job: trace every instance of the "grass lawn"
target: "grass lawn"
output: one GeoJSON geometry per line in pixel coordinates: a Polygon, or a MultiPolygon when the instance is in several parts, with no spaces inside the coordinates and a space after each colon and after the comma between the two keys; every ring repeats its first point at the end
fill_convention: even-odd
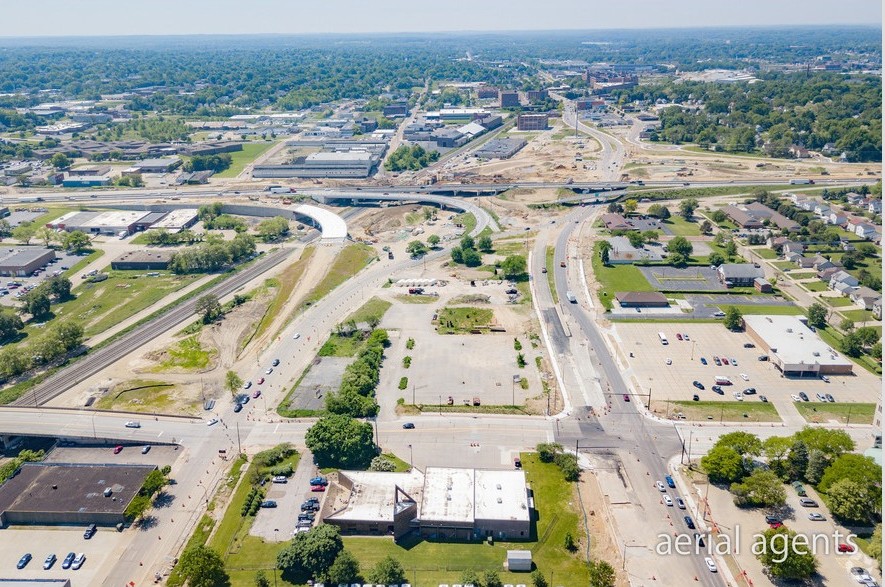
{"type": "Polygon", "coordinates": [[[741,305],[736,307],[738,307],[743,315],[762,315],[766,314],[779,315],[799,315],[804,314],[803,308],[793,305],[789,306],[771,305],[741,305]]]}
{"type": "Polygon", "coordinates": [[[861,326],[864,321],[868,322],[877,323],[879,322],[869,310],[856,309],[852,310],[840,310],[839,312],[842,316],[855,322],[857,326],[861,326]]]}
{"type": "Polygon", "coordinates": [[[680,236],[701,236],[700,227],[697,223],[688,221],[681,217],[676,215],[674,215],[663,221],[663,225],[667,227],[674,235],[680,236]]]}
{"type": "MultiPolygon", "coordinates": [[[[73,290],[75,299],[53,306],[52,310],[57,318],[70,318],[80,323],[84,329],[85,336],[89,337],[103,332],[135,314],[201,278],[201,275],[177,275],[169,273],[163,273],[155,277],[146,277],[143,271],[109,271],[107,280],[96,283],[84,283],[73,290]]],[[[32,327],[27,327],[25,331],[30,331],[32,327]]]]}
{"type": "Polygon", "coordinates": [[[168,358],[161,363],[154,371],[157,372],[173,369],[180,369],[198,371],[205,369],[213,358],[217,355],[217,350],[213,349],[204,349],[195,335],[180,341],[167,350],[168,358]]]}
{"type": "Polygon", "coordinates": [[[770,264],[782,271],[786,271],[791,269],[795,269],[797,267],[796,264],[790,261],[777,261],[770,264]]]}
{"type": "Polygon", "coordinates": [[[453,224],[462,224],[464,230],[464,234],[469,234],[476,228],[477,222],[475,216],[471,213],[461,213],[463,214],[456,215],[453,220],[453,224]]]}
{"type": "MultiPolygon", "coordinates": [[[[94,405],[95,409],[112,410],[122,410],[147,413],[159,413],[168,412],[176,402],[174,397],[175,385],[160,381],[136,379],[120,383],[97,401],[94,405]]],[[[195,412],[200,401],[190,402],[188,412],[195,412]]]]}
{"type": "Polygon", "coordinates": [[[815,282],[811,282],[803,283],[800,285],[808,291],[813,292],[820,292],[828,290],[827,284],[821,281],[817,281],[815,282]]]}
{"type": "Polygon", "coordinates": [[[364,344],[364,340],[361,335],[361,331],[357,331],[354,336],[349,336],[332,333],[318,352],[316,356],[345,357],[353,357],[357,354],[364,344]]]}
{"type": "MultiPolygon", "coordinates": [[[[817,329],[817,333],[823,341],[833,348],[839,350],[841,347],[841,341],[843,337],[838,331],[831,327],[817,329]]],[[[874,374],[881,375],[881,364],[875,359],[868,355],[862,355],[859,357],[847,357],[851,360],[874,374]]]]}
{"type": "Polygon", "coordinates": [[[486,331],[491,324],[494,318],[493,310],[489,309],[472,307],[445,307],[438,312],[437,328],[438,334],[465,334],[475,330],[486,331]]]}
{"type": "Polygon", "coordinates": [[[635,265],[627,265],[607,266],[603,265],[597,248],[595,246],[592,258],[592,267],[596,278],[602,286],[599,292],[600,301],[608,311],[612,308],[615,293],[625,291],[655,291],[640,270],[635,265]]]}
{"type": "Polygon", "coordinates": [[[305,309],[321,299],[335,288],[357,273],[376,257],[374,249],[368,245],[358,244],[351,244],[343,249],[333,263],[330,269],[323,278],[309,293],[300,308],[305,309]]]}
{"type": "Polygon", "coordinates": [[[768,260],[778,259],[777,253],[773,250],[769,248],[765,247],[759,247],[757,248],[752,248],[751,250],[762,258],[768,260]]]}
{"type": "Polygon", "coordinates": [[[854,305],[850,298],[844,297],[821,297],[817,299],[825,301],[829,305],[833,307],[844,307],[854,305]]]}
{"type": "Polygon", "coordinates": [[[439,300],[438,296],[423,295],[419,294],[414,295],[404,294],[394,296],[397,300],[403,303],[414,304],[428,304],[433,303],[439,300]]]}
{"type": "MultiPolygon", "coordinates": [[[[346,321],[353,321],[358,324],[367,322],[374,319],[380,322],[386,312],[391,306],[391,302],[376,297],[372,297],[367,302],[348,317],[346,321]]],[[[434,296],[426,296],[429,297],[436,297],[434,296]]]]}
{"type": "Polygon", "coordinates": [[[555,285],[555,280],[554,273],[555,269],[554,262],[555,248],[552,246],[547,246],[545,252],[545,267],[547,270],[547,280],[554,304],[558,304],[558,296],[557,289],[555,285]]]}
{"type": "Polygon", "coordinates": [[[809,279],[813,278],[817,276],[816,272],[792,272],[785,274],[790,278],[794,280],[809,279]]]}
{"type": "Polygon", "coordinates": [[[93,251],[79,260],[66,271],[62,274],[69,278],[77,274],[80,270],[99,258],[104,254],[103,250],[98,249],[93,251]]]}
{"type": "Polygon", "coordinates": [[[797,402],[793,404],[801,415],[810,423],[823,423],[834,421],[841,423],[872,424],[876,405],[872,403],[833,403],[811,402],[797,402]]]}
{"type": "Polygon", "coordinates": [[[311,258],[315,252],[315,248],[311,246],[306,248],[299,259],[284,269],[282,273],[272,281],[276,290],[261,319],[256,326],[252,336],[243,343],[243,348],[255,337],[262,334],[278,316],[284,305],[289,299],[292,292],[301,278],[308,265],[311,258]]]}
{"type": "Polygon", "coordinates": [[[247,143],[243,145],[242,151],[231,152],[232,164],[228,169],[214,176],[221,178],[233,178],[243,171],[246,165],[250,163],[260,155],[270,148],[274,143],[255,142],[257,143],[247,143]]]}
{"type": "Polygon", "coordinates": [[[705,420],[711,420],[743,422],[780,422],[781,418],[772,404],[754,400],[749,400],[741,402],[733,401],[675,401],[667,402],[658,400],[653,402],[654,411],[661,414],[666,414],[669,405],[669,411],[671,415],[678,412],[682,412],[688,420],[696,421],[705,420]]]}

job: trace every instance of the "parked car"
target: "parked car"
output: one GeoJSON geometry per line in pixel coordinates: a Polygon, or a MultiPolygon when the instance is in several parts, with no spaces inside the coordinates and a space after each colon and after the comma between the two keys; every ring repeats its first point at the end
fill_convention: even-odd
{"type": "Polygon", "coordinates": [[[20,570],[26,567],[32,558],[31,553],[25,553],[19,560],[16,566],[20,570]]]}
{"type": "Polygon", "coordinates": [[[700,361],[702,365],[706,365],[708,364],[707,360],[703,357],[702,358],[701,356],[700,361]]]}
{"type": "Polygon", "coordinates": [[[666,488],[662,482],[660,481],[656,481],[655,483],[655,487],[661,492],[666,492],[666,488]]]}
{"type": "Polygon", "coordinates": [[[115,454],[119,454],[123,450],[123,446],[122,445],[118,445],[113,449],[113,453],[115,454]]]}
{"type": "Polygon", "coordinates": [[[277,475],[272,477],[272,481],[273,483],[284,484],[288,481],[287,477],[281,475],[277,475]]]}
{"type": "Polygon", "coordinates": [[[667,366],[668,365],[672,365],[672,360],[671,358],[667,358],[665,362],[667,366]]]}
{"type": "Polygon", "coordinates": [[[272,366],[276,367],[277,366],[280,364],[280,360],[278,358],[274,358],[272,362],[272,366]]]}
{"type": "Polygon", "coordinates": [[[298,340],[300,337],[301,336],[300,333],[295,333],[293,336],[293,340],[298,340]]]}
{"type": "Polygon", "coordinates": [[[62,561],[61,568],[66,570],[70,568],[76,556],[75,552],[69,552],[62,561]]]}
{"type": "Polygon", "coordinates": [[[724,391],[722,390],[721,386],[715,385],[710,389],[716,393],[720,395],[724,395],[724,391]]]}
{"type": "Polygon", "coordinates": [[[743,348],[755,348],[755,345],[752,343],[747,342],[749,343],[744,343],[743,348]]]}
{"type": "Polygon", "coordinates": [[[691,517],[689,516],[684,516],[684,520],[686,524],[689,529],[695,529],[696,527],[691,517]]]}
{"type": "Polygon", "coordinates": [[[825,396],[823,394],[819,393],[817,393],[816,396],[817,400],[821,402],[825,402],[827,401],[825,396]]]}
{"type": "Polygon", "coordinates": [[[768,400],[767,396],[763,395],[760,395],[759,398],[761,402],[767,403],[768,401],[768,400]]]}
{"type": "Polygon", "coordinates": [[[79,553],[76,557],[72,563],[71,568],[74,570],[79,570],[85,562],[86,558],[85,553],[79,553]]]}
{"type": "Polygon", "coordinates": [[[740,392],[735,392],[734,391],[733,396],[736,401],[743,401],[743,394],[740,392]]]}
{"type": "Polygon", "coordinates": [[[693,394],[692,399],[694,401],[700,401],[700,398],[698,394],[693,394]]]}
{"type": "Polygon", "coordinates": [[[746,395],[755,395],[757,392],[756,388],[750,387],[743,390],[743,394],[746,395]]]}
{"type": "Polygon", "coordinates": [[[736,358],[731,358],[730,360],[732,365],[734,366],[738,366],[738,362],[736,358]]]}
{"type": "Polygon", "coordinates": [[[807,402],[809,401],[809,399],[808,395],[804,392],[800,392],[799,395],[802,401],[807,402]]]}
{"type": "Polygon", "coordinates": [[[312,485],[311,487],[311,491],[314,492],[324,492],[325,490],[325,486],[323,485],[312,485]]]}
{"type": "Polygon", "coordinates": [[[851,553],[855,551],[855,548],[849,544],[845,543],[838,543],[837,548],[838,552],[843,553],[851,553]]]}
{"type": "Polygon", "coordinates": [[[741,379],[742,379],[745,381],[749,381],[749,376],[745,373],[740,373],[739,375],[741,379]]]}
{"type": "Polygon", "coordinates": [[[97,531],[97,525],[93,523],[88,526],[83,535],[84,539],[91,539],[97,531]]]}
{"type": "Polygon", "coordinates": [[[834,397],[830,394],[828,392],[825,396],[826,400],[831,403],[834,403],[835,401],[834,397]]]}
{"type": "Polygon", "coordinates": [[[703,547],[705,546],[705,542],[702,535],[700,533],[696,532],[695,531],[694,536],[696,542],[699,547],[703,547]]]}
{"type": "Polygon", "coordinates": [[[718,357],[714,356],[713,359],[715,365],[717,366],[721,366],[721,361],[718,357]]]}
{"type": "Polygon", "coordinates": [[[623,394],[623,401],[626,402],[630,402],[630,396],[627,394],[623,394]]]}
{"type": "Polygon", "coordinates": [[[265,500],[261,502],[260,507],[263,508],[276,508],[277,506],[277,502],[273,500],[265,500]]]}
{"type": "Polygon", "coordinates": [[[723,365],[729,365],[729,359],[725,357],[720,357],[720,361],[721,361],[723,365]]]}
{"type": "Polygon", "coordinates": [[[796,481],[792,483],[792,486],[798,495],[804,498],[807,494],[805,489],[801,482],[797,481],[796,481]]]}
{"type": "Polygon", "coordinates": [[[683,333],[683,338],[685,341],[689,341],[690,339],[688,334],[687,333],[683,333]]]}
{"type": "Polygon", "coordinates": [[[704,389],[705,389],[704,385],[698,381],[696,380],[692,383],[695,388],[703,390],[704,389]]]}
{"type": "Polygon", "coordinates": [[[273,373],[273,367],[268,367],[270,368],[266,369],[265,374],[267,374],[268,375],[273,373]]]}
{"type": "Polygon", "coordinates": [[[257,380],[257,384],[260,385],[264,384],[265,380],[265,378],[263,377],[261,377],[257,380]]]}
{"type": "Polygon", "coordinates": [[[676,336],[677,340],[682,341],[683,339],[683,337],[681,333],[677,333],[676,336]]]}
{"type": "Polygon", "coordinates": [[[679,509],[685,510],[686,506],[684,501],[681,497],[677,497],[675,500],[676,504],[679,509]]]}
{"type": "Polygon", "coordinates": [[[791,394],[791,397],[792,401],[797,402],[798,402],[802,401],[801,397],[795,394],[791,394]]]}
{"type": "Polygon", "coordinates": [[[818,512],[813,512],[808,514],[808,519],[812,521],[825,521],[826,519],[823,515],[818,512]]]}
{"type": "Polygon", "coordinates": [[[49,554],[44,561],[43,568],[45,570],[49,570],[56,562],[57,558],[55,554],[49,554]]]}
{"type": "Polygon", "coordinates": [[[662,497],[663,501],[666,506],[671,507],[673,506],[673,500],[668,495],[664,494],[662,497]]]}
{"type": "Polygon", "coordinates": [[[235,403],[233,407],[233,411],[236,413],[240,412],[243,408],[243,407],[242,403],[238,402],[236,403],[235,403]]]}
{"type": "Polygon", "coordinates": [[[243,389],[247,389],[246,390],[250,389],[252,385],[252,381],[250,380],[251,381],[246,381],[243,386],[243,389]]]}
{"type": "Polygon", "coordinates": [[[211,426],[216,424],[220,421],[216,418],[212,418],[207,421],[207,426],[211,426]]]}
{"type": "Polygon", "coordinates": [[[328,485],[328,479],[322,476],[316,476],[311,479],[310,480],[310,484],[313,485],[322,485],[324,486],[328,485]]]}
{"type": "Polygon", "coordinates": [[[258,399],[261,395],[261,391],[260,389],[256,389],[252,394],[252,398],[258,399]]]}
{"type": "Polygon", "coordinates": [[[718,569],[715,563],[711,557],[705,557],[704,561],[707,567],[710,572],[714,573],[718,572],[718,569]]]}
{"type": "Polygon", "coordinates": [[[146,445],[142,448],[141,453],[142,454],[147,454],[151,449],[151,445],[146,445]]]}

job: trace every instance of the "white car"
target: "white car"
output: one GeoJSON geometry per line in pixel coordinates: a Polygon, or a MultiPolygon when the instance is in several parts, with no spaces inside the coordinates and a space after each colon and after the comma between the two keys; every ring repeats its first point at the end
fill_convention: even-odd
{"type": "Polygon", "coordinates": [[[705,557],[704,561],[707,567],[710,572],[714,573],[718,572],[718,568],[715,563],[711,557],[705,557]]]}
{"type": "Polygon", "coordinates": [[[216,418],[211,418],[211,419],[207,421],[207,426],[211,426],[218,423],[219,420],[216,418]]]}
{"type": "Polygon", "coordinates": [[[745,381],[749,381],[749,379],[748,375],[744,373],[740,373],[739,376],[745,381]]]}
{"type": "Polygon", "coordinates": [[[295,333],[293,336],[293,340],[298,340],[300,337],[301,336],[300,333],[295,333]]]}
{"type": "Polygon", "coordinates": [[[72,570],[77,570],[81,568],[84,563],[85,563],[86,557],[84,553],[79,553],[74,560],[71,566],[72,570]]]}
{"type": "Polygon", "coordinates": [[[825,382],[829,383],[830,382],[830,378],[829,377],[825,375],[821,375],[821,379],[825,382]]]}
{"type": "Polygon", "coordinates": [[[125,423],[125,427],[130,428],[140,428],[141,426],[139,422],[135,421],[128,421],[125,423]]]}
{"type": "Polygon", "coordinates": [[[655,487],[661,492],[666,492],[666,488],[662,482],[658,480],[655,484],[655,487]]]}
{"type": "Polygon", "coordinates": [[[862,583],[868,580],[871,580],[872,578],[864,568],[858,567],[853,567],[849,570],[851,575],[858,583],[862,583]]]}
{"type": "Polygon", "coordinates": [[[273,373],[273,367],[268,367],[270,368],[266,369],[265,374],[267,374],[268,375],[273,373]]]}
{"type": "Polygon", "coordinates": [[[736,392],[732,395],[734,396],[735,400],[739,401],[743,401],[743,396],[741,392],[736,392]]]}
{"type": "Polygon", "coordinates": [[[667,358],[666,360],[666,364],[669,365],[673,364],[672,363],[672,359],[671,358],[667,358]]]}
{"type": "Polygon", "coordinates": [[[670,496],[665,494],[664,496],[663,494],[663,501],[666,506],[671,507],[673,506],[673,501],[670,497],[670,496]]]}
{"type": "Polygon", "coordinates": [[[799,396],[795,394],[791,394],[791,399],[795,402],[801,402],[802,400],[799,396]]]}

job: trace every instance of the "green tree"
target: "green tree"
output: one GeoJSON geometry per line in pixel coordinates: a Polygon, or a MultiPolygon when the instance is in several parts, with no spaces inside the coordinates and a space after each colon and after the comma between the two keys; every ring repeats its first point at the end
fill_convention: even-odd
{"type": "Polygon", "coordinates": [[[716,446],[727,446],[733,448],[737,452],[748,457],[752,457],[759,456],[762,452],[762,443],[758,437],[751,433],[740,431],[723,434],[717,441],[716,446]]]}
{"type": "Polygon", "coordinates": [[[413,240],[408,243],[406,250],[410,255],[411,257],[416,258],[424,256],[428,251],[427,246],[419,240],[413,240]]]}
{"type": "Polygon", "coordinates": [[[336,526],[328,524],[319,524],[308,532],[296,534],[294,538],[277,555],[277,566],[282,572],[284,577],[291,582],[303,583],[310,576],[323,580],[327,578],[332,566],[343,550],[343,544],[339,530],[336,526]]]}
{"type": "Polygon", "coordinates": [[[849,479],[864,487],[867,495],[878,499],[881,491],[882,467],[869,457],[854,453],[847,453],[839,456],[828,466],[821,477],[818,489],[827,494],[834,484],[844,479],[849,479]]]}
{"type": "Polygon", "coordinates": [[[234,396],[244,383],[241,377],[234,371],[228,370],[225,376],[225,388],[234,396]]]}
{"type": "Polygon", "coordinates": [[[629,214],[635,212],[638,206],[638,202],[634,199],[629,199],[623,202],[624,211],[629,214]]]}
{"type": "Polygon", "coordinates": [[[707,235],[711,233],[713,229],[713,225],[710,221],[705,219],[700,226],[700,232],[705,235],[707,235]]]}
{"type": "Polygon", "coordinates": [[[788,437],[771,436],[763,442],[763,453],[771,470],[782,479],[786,481],[789,477],[788,466],[788,457],[794,441],[788,437]]]}
{"type": "Polygon", "coordinates": [[[731,485],[730,490],[734,495],[734,502],[739,507],[758,507],[773,508],[780,507],[786,504],[786,492],[782,482],[773,471],[757,469],[742,481],[731,485]]]}
{"type": "Polygon", "coordinates": [[[87,234],[78,230],[66,233],[62,236],[62,245],[64,249],[70,252],[79,253],[90,248],[91,244],[91,240],[87,234]]]}
{"type": "Polygon", "coordinates": [[[511,255],[506,257],[501,264],[502,271],[504,276],[509,279],[519,278],[525,275],[527,270],[527,262],[525,257],[521,255],[511,255]]]}
{"type": "Polygon", "coordinates": [[[28,359],[23,354],[20,349],[10,346],[0,348],[0,375],[5,378],[9,378],[17,376],[27,370],[30,366],[28,359]]]}
{"type": "Polygon", "coordinates": [[[607,240],[603,240],[599,242],[598,246],[602,263],[604,265],[609,265],[609,257],[612,246],[607,240]]]}
{"type": "Polygon", "coordinates": [[[464,264],[468,267],[476,267],[482,265],[482,260],[480,254],[476,250],[472,249],[463,249],[463,256],[464,264]]]}
{"type": "Polygon", "coordinates": [[[3,311],[0,314],[0,341],[6,340],[17,335],[18,331],[22,329],[24,325],[21,319],[18,315],[3,311]]]}
{"type": "Polygon", "coordinates": [[[267,578],[265,573],[262,569],[256,572],[255,581],[255,587],[270,587],[271,584],[269,579],[267,578]]]}
{"type": "Polygon", "coordinates": [[[730,306],[726,308],[723,324],[728,330],[740,330],[743,326],[743,319],[741,311],[735,306],[730,306]]]}
{"type": "Polygon", "coordinates": [[[845,523],[862,525],[868,522],[875,509],[870,502],[870,496],[866,488],[861,484],[849,478],[843,478],[831,485],[827,494],[828,498],[828,504],[833,515],[845,523]]]}
{"type": "Polygon", "coordinates": [[[289,222],[285,217],[277,216],[277,217],[266,219],[262,221],[257,225],[256,230],[260,237],[266,242],[272,242],[278,240],[289,233],[290,227],[289,222]]]}
{"type": "Polygon", "coordinates": [[[733,259],[737,254],[737,245],[733,240],[729,240],[725,245],[725,256],[729,261],[733,259]]]}
{"type": "Polygon", "coordinates": [[[801,430],[793,434],[794,440],[803,443],[810,450],[816,449],[821,451],[826,455],[828,459],[833,459],[843,454],[855,450],[855,443],[846,431],[806,426],[801,430]]]}
{"type": "Polygon", "coordinates": [[[140,493],[147,497],[152,497],[162,489],[166,485],[168,481],[163,473],[159,469],[155,469],[148,474],[143,483],[140,493]]]}
{"type": "Polygon", "coordinates": [[[537,450],[541,462],[549,463],[553,462],[557,454],[561,453],[563,449],[562,445],[558,443],[539,443],[536,447],[536,452],[537,450]]]}
{"type": "Polygon", "coordinates": [[[428,244],[433,248],[437,247],[441,241],[440,237],[439,236],[435,234],[431,234],[427,239],[428,244]]]}
{"type": "Polygon", "coordinates": [[[797,533],[783,526],[776,529],[770,528],[764,531],[761,537],[757,538],[753,548],[757,558],[767,569],[771,576],[777,579],[790,580],[805,580],[811,577],[817,570],[817,560],[805,543],[795,540],[797,533]]]}
{"type": "Polygon", "coordinates": [[[63,321],[55,325],[50,332],[50,336],[54,337],[65,351],[71,351],[79,347],[82,343],[84,339],[84,331],[81,325],[72,321],[63,321]]]}
{"type": "Polygon", "coordinates": [[[727,220],[727,216],[725,212],[721,210],[716,210],[711,213],[711,218],[714,222],[719,223],[725,222],[727,220]]]}
{"type": "Polygon", "coordinates": [[[665,220],[671,216],[669,209],[665,206],[658,204],[652,204],[648,211],[649,215],[654,216],[660,219],[665,220]]]}
{"type": "Polygon", "coordinates": [[[485,253],[489,253],[493,252],[493,243],[491,237],[487,235],[484,235],[479,237],[477,241],[477,247],[480,251],[485,253]]]}
{"type": "Polygon", "coordinates": [[[548,587],[548,583],[547,580],[543,574],[539,569],[535,569],[531,574],[532,582],[533,587],[548,587]]]}
{"type": "Polygon", "coordinates": [[[12,237],[21,243],[27,245],[34,237],[39,227],[32,223],[28,222],[21,222],[19,225],[12,229],[12,237]]]}
{"type": "Polygon", "coordinates": [[[590,587],[614,587],[616,583],[616,571],[607,561],[601,560],[593,560],[588,563],[588,568],[590,577],[589,582],[590,587]]]}
{"type": "Polygon", "coordinates": [[[68,300],[71,296],[71,290],[72,286],[71,282],[68,278],[61,275],[57,275],[48,279],[44,284],[50,294],[54,296],[59,301],[63,301],[68,300]]]}
{"type": "Polygon", "coordinates": [[[43,243],[45,247],[49,247],[51,243],[55,241],[58,237],[58,233],[46,226],[40,226],[35,232],[35,238],[39,239],[43,243]]]}
{"type": "Polygon", "coordinates": [[[809,456],[807,446],[803,441],[794,441],[790,451],[787,464],[788,468],[788,480],[798,480],[803,479],[807,469],[809,456]]]}
{"type": "Polygon", "coordinates": [[[461,248],[465,250],[468,249],[475,249],[476,247],[474,239],[469,235],[465,234],[461,239],[460,244],[461,248]]]}
{"type": "Polygon", "coordinates": [[[370,423],[360,421],[345,415],[333,414],[319,418],[315,424],[309,429],[305,437],[305,442],[308,448],[312,451],[317,462],[320,467],[337,467],[347,469],[365,469],[377,453],[376,447],[373,441],[373,431],[370,423]]]}
{"type": "Polygon", "coordinates": [[[190,587],[222,587],[230,584],[229,577],[224,568],[224,562],[216,551],[204,545],[200,545],[189,548],[183,553],[179,562],[181,574],[187,581],[190,587]]]}
{"type": "Polygon", "coordinates": [[[348,585],[361,582],[360,568],[359,563],[355,557],[344,548],[338,555],[328,572],[328,576],[330,584],[346,584],[348,585]]]}
{"type": "Polygon", "coordinates": [[[22,299],[21,311],[25,313],[31,314],[33,320],[40,321],[49,318],[51,304],[48,295],[41,288],[30,291],[22,299]]]}
{"type": "Polygon", "coordinates": [[[725,258],[721,254],[717,252],[713,252],[708,256],[708,261],[710,265],[717,266],[721,265],[725,262],[725,258]]]}
{"type": "Polygon", "coordinates": [[[882,531],[882,524],[880,523],[876,525],[868,546],[868,554],[877,560],[879,569],[882,569],[882,546],[883,542],[882,531]]]}
{"type": "Polygon", "coordinates": [[[863,353],[863,345],[860,336],[855,332],[849,332],[844,336],[840,342],[840,350],[849,357],[860,357],[863,353]]]}
{"type": "Polygon", "coordinates": [[[66,169],[70,167],[71,161],[68,156],[63,153],[55,153],[50,159],[50,163],[54,168],[59,169],[66,169]]]}
{"type": "Polygon", "coordinates": [[[818,484],[829,463],[827,456],[820,450],[816,449],[810,449],[808,463],[804,476],[807,481],[813,484],[818,484]]]}
{"type": "Polygon", "coordinates": [[[201,314],[203,323],[208,324],[212,322],[220,316],[222,311],[222,307],[217,296],[213,294],[206,294],[198,299],[195,306],[197,313],[201,314]]]}
{"type": "Polygon", "coordinates": [[[729,446],[714,446],[705,456],[700,459],[701,466],[713,483],[732,483],[740,480],[746,474],[742,455],[729,446]]]}
{"type": "Polygon", "coordinates": [[[379,584],[400,584],[406,582],[405,573],[399,561],[388,555],[379,561],[368,574],[367,578],[369,582],[379,584]]]}
{"type": "Polygon", "coordinates": [[[462,264],[464,261],[463,250],[458,246],[452,248],[451,253],[451,257],[453,262],[457,264],[462,264]]]}
{"type": "Polygon", "coordinates": [[[566,550],[570,552],[574,552],[577,548],[577,545],[571,532],[566,532],[564,539],[564,543],[563,545],[566,550]]]}
{"type": "Polygon", "coordinates": [[[809,306],[807,313],[808,325],[817,328],[823,328],[826,326],[827,310],[821,303],[815,302],[809,306]]]}
{"type": "Polygon", "coordinates": [[[503,583],[500,578],[497,572],[493,570],[489,570],[484,573],[484,587],[503,587],[503,583]]]}
{"type": "Polygon", "coordinates": [[[691,220],[695,211],[699,205],[697,200],[694,198],[686,198],[681,201],[679,206],[680,214],[683,218],[687,220],[691,220]]]}
{"type": "Polygon", "coordinates": [[[667,243],[666,248],[669,253],[677,253],[689,258],[693,251],[693,246],[684,236],[675,236],[667,243]]]}
{"type": "Polygon", "coordinates": [[[466,585],[482,585],[478,574],[476,571],[468,569],[469,570],[465,570],[461,573],[460,580],[461,584],[466,585]]]}

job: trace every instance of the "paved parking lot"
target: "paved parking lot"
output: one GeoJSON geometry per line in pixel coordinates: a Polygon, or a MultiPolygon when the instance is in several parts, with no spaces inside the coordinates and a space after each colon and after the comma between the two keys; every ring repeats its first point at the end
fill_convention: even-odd
{"type": "Polygon", "coordinates": [[[317,357],[311,365],[310,370],[302,380],[298,388],[291,398],[289,405],[291,409],[323,410],[325,406],[325,397],[329,392],[337,391],[340,386],[342,377],[346,368],[355,359],[350,357],[317,357]]]}
{"type": "Polygon", "coordinates": [[[646,393],[652,389],[652,400],[690,400],[696,392],[703,401],[734,401],[733,392],[749,387],[756,387],[757,395],[744,398],[748,402],[758,402],[759,395],[766,395],[783,417],[798,415],[792,405],[791,395],[804,391],[813,399],[816,393],[831,393],[838,402],[852,402],[875,403],[879,399],[881,380],[858,366],[853,376],[831,376],[831,384],[818,379],[798,379],[786,378],[769,362],[757,361],[761,349],[742,347],[751,340],[746,333],[729,331],[719,324],[683,322],[654,324],[628,323],[617,323],[616,331],[629,364],[628,377],[646,393]],[[723,375],[731,379],[734,385],[725,387],[723,397],[711,390],[716,375],[723,375]],[[715,366],[712,355],[729,358],[729,365],[715,366]],[[677,332],[689,335],[690,341],[680,341],[675,337],[677,332]],[[669,342],[667,346],[662,345],[658,336],[663,331],[669,342]],[[701,382],[706,388],[700,391],[691,385],[694,380],[701,382]],[[707,360],[707,366],[700,363],[701,356],[707,360]],[[739,365],[733,366],[731,359],[737,359],[739,365]],[[747,375],[748,380],[742,380],[740,373],[747,375]],[[668,358],[672,364],[665,364],[668,358]]]}
{"type": "Polygon", "coordinates": [[[250,531],[251,535],[260,537],[267,541],[285,541],[291,538],[296,525],[301,503],[309,497],[316,497],[322,500],[326,492],[311,492],[309,480],[318,473],[313,463],[313,456],[308,450],[302,449],[299,464],[294,473],[285,484],[270,483],[265,499],[277,501],[277,508],[260,508],[250,531]]]}
{"type": "MultiPolygon", "coordinates": [[[[855,553],[837,553],[837,544],[844,541],[849,531],[834,523],[822,500],[817,496],[813,489],[806,484],[808,495],[820,505],[816,508],[804,508],[799,503],[799,497],[791,487],[786,487],[788,506],[792,513],[784,519],[785,526],[808,537],[810,542],[815,538],[814,547],[819,564],[818,569],[819,576],[814,580],[813,585],[852,585],[848,570],[854,566],[864,567],[880,582],[882,577],[876,570],[876,563],[858,549],[855,553]],[[811,512],[818,512],[826,517],[826,521],[810,521],[807,516],[811,512]]],[[[736,559],[741,568],[745,570],[755,585],[770,585],[770,580],[763,572],[763,568],[751,551],[755,533],[762,533],[767,527],[764,520],[765,510],[741,509],[734,505],[732,495],[726,491],[711,485],[708,495],[711,511],[720,528],[735,543],[735,538],[739,536],[736,546],[736,559]]]]}
{"type": "Polygon", "coordinates": [[[45,462],[64,463],[86,463],[90,464],[99,463],[122,464],[152,464],[161,468],[166,465],[172,465],[181,454],[181,450],[175,450],[179,447],[151,445],[149,452],[145,454],[141,453],[144,443],[134,445],[126,445],[120,454],[113,454],[113,445],[105,446],[59,447],[51,451],[46,457],[45,462]]]}
{"type": "Polygon", "coordinates": [[[23,277],[15,276],[0,276],[0,304],[8,306],[16,306],[19,301],[17,294],[27,286],[36,287],[51,277],[57,272],[70,278],[73,277],[68,270],[62,268],[71,268],[83,257],[76,255],[56,250],[56,261],[48,264],[44,270],[37,276],[30,276],[23,277]],[[19,287],[14,286],[13,282],[22,285],[19,287]]]}
{"type": "Polygon", "coordinates": [[[678,268],[666,266],[641,267],[639,269],[653,288],[662,291],[678,291],[707,290],[711,291],[724,290],[725,288],[718,280],[716,270],[708,267],[698,267],[678,268]]]}
{"type": "Polygon", "coordinates": [[[82,538],[85,527],[22,527],[16,526],[0,530],[0,569],[3,577],[19,579],[57,579],[70,578],[73,587],[90,587],[101,584],[100,578],[105,576],[110,569],[115,564],[137,530],[128,528],[122,534],[113,529],[101,528],[89,541],[82,538]],[[61,562],[68,552],[82,553],[86,555],[86,562],[78,571],[61,569],[61,562]],[[34,557],[24,570],[16,570],[16,564],[21,556],[28,551],[34,557]],[[59,559],[49,571],[43,570],[43,561],[49,553],[54,553],[59,559]]]}

